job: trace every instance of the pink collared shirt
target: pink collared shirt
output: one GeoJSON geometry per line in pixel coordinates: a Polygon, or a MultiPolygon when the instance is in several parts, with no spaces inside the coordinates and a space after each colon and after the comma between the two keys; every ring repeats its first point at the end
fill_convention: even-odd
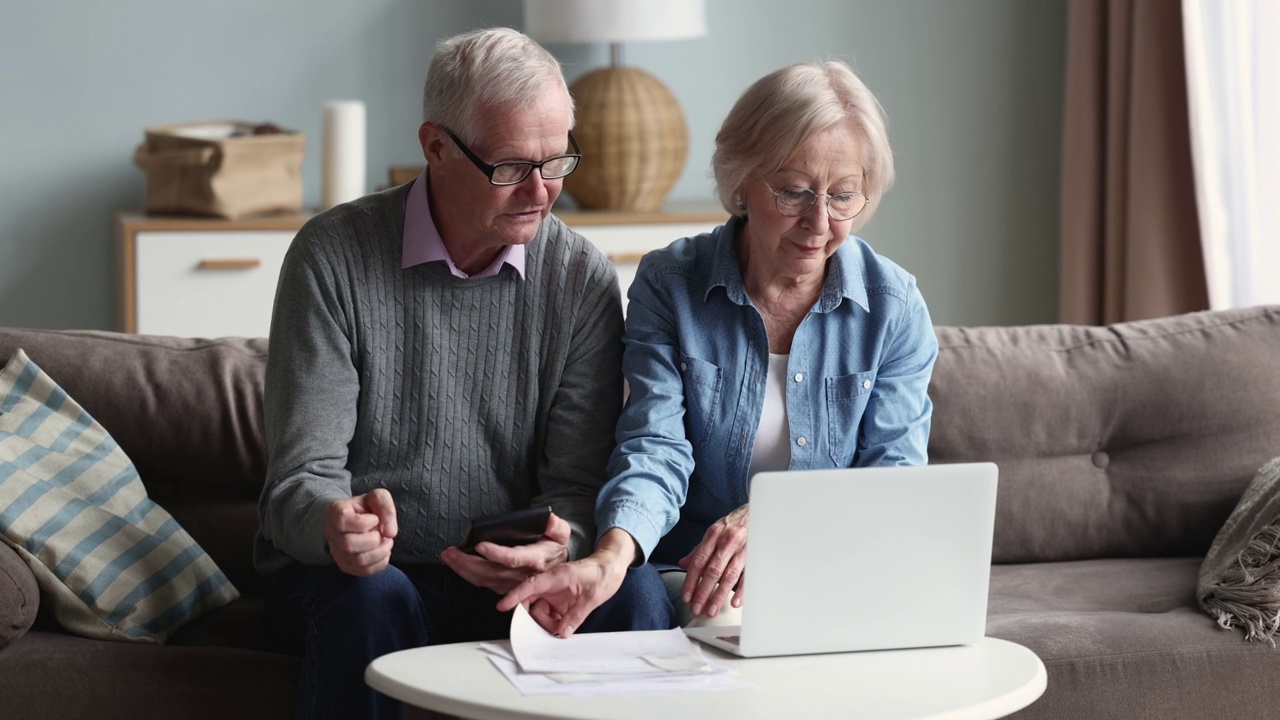
{"type": "Polygon", "coordinates": [[[523,245],[507,245],[489,266],[477,273],[469,275],[457,267],[448,252],[431,215],[427,192],[428,180],[425,168],[423,173],[414,181],[406,198],[404,232],[402,247],[402,269],[430,262],[444,262],[454,276],[461,278],[477,278],[497,275],[504,263],[510,265],[523,280],[525,267],[525,249],[523,245]]]}

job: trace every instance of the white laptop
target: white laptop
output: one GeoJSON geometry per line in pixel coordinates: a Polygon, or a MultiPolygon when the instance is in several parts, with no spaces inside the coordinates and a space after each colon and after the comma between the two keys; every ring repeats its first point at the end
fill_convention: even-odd
{"type": "Polygon", "coordinates": [[[998,470],[994,462],[919,466],[772,472],[755,474],[751,484],[744,599],[741,626],[685,628],[687,636],[743,657],[823,653],[970,644],[985,634],[998,470]]]}

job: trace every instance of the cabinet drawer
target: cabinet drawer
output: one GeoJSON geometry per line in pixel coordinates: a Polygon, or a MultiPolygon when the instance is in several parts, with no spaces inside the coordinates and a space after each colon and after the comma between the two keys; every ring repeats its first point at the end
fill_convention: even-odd
{"type": "Polygon", "coordinates": [[[138,232],[135,239],[136,285],[136,333],[198,337],[242,336],[263,337],[268,335],[278,275],[286,252],[295,234],[291,231],[138,232]]]}

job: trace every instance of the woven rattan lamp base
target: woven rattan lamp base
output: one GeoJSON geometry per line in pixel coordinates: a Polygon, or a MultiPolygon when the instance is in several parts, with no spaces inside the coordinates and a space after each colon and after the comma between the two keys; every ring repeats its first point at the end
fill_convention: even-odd
{"type": "Polygon", "coordinates": [[[573,133],[581,148],[583,157],[577,170],[565,179],[565,190],[583,208],[650,212],[658,210],[682,173],[688,155],[688,131],[682,111],[675,97],[663,83],[652,75],[636,68],[612,67],[594,71],[578,79],[570,88],[575,100],[577,122],[573,133]]]}

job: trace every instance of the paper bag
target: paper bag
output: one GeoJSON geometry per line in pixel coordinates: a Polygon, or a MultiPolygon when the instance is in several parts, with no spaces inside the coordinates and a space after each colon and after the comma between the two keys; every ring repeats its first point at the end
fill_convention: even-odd
{"type": "Polygon", "coordinates": [[[149,214],[192,214],[234,219],[258,215],[300,212],[303,198],[301,175],[306,140],[301,133],[283,130],[273,124],[256,124],[238,121],[213,121],[147,128],[144,142],[136,148],[133,161],[145,173],[144,208],[149,214]]]}

